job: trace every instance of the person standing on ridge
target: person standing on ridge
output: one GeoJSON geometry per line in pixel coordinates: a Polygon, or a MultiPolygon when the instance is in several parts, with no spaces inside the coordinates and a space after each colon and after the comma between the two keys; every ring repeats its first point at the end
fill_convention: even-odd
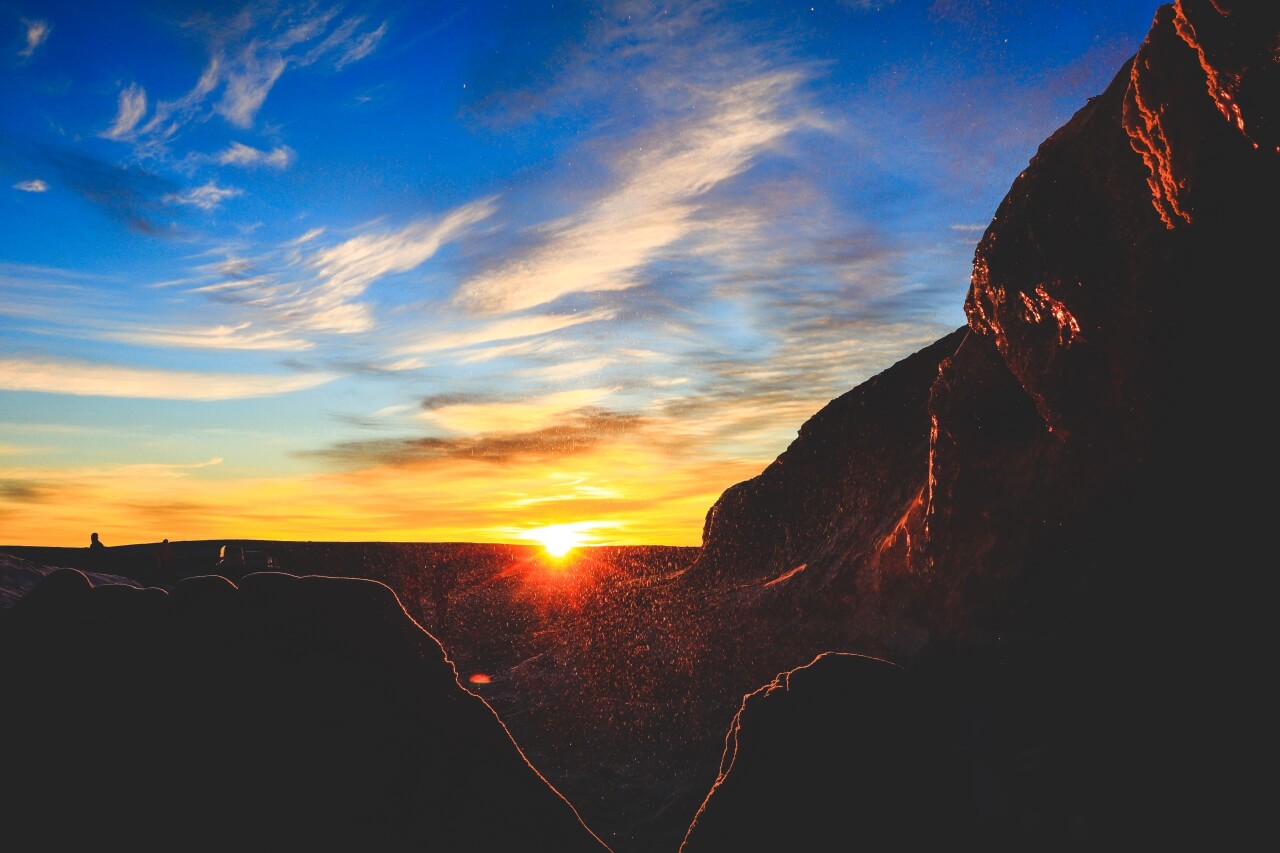
{"type": "Polygon", "coordinates": [[[172,583],[172,563],[174,555],[174,549],[167,538],[157,545],[155,555],[157,580],[162,583],[172,583]]]}
{"type": "Polygon", "coordinates": [[[105,560],[105,546],[101,541],[97,532],[92,532],[88,556],[88,568],[95,570],[100,570],[105,560]]]}

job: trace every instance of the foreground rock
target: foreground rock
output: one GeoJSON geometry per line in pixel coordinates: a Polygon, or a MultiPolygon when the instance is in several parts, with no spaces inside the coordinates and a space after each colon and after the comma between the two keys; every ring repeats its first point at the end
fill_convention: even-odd
{"type": "Polygon", "coordinates": [[[849,654],[825,654],[806,666],[786,673],[745,698],[731,728],[717,781],[698,813],[680,849],[685,853],[737,850],[934,850],[957,846],[973,837],[960,823],[966,814],[960,793],[967,788],[957,756],[949,755],[926,693],[909,673],[886,661],[849,654]]]}
{"type": "MultiPolygon", "coordinates": [[[[0,553],[0,609],[10,608],[46,577],[60,568],[69,568],[66,564],[46,565],[6,553],[0,553]]],[[[125,576],[84,571],[85,577],[95,586],[107,584],[117,584],[142,587],[137,580],[125,576]]]]}
{"type": "Polygon", "coordinates": [[[439,644],[406,615],[390,588],[373,581],[263,573],[246,576],[238,588],[217,575],[184,579],[171,592],[114,585],[93,587],[77,569],[55,571],[0,617],[0,657],[6,697],[0,708],[7,749],[0,770],[0,826],[12,849],[247,850],[349,850],[600,851],[609,849],[583,825],[573,807],[528,763],[490,706],[458,685],[456,671],[439,644]]]}

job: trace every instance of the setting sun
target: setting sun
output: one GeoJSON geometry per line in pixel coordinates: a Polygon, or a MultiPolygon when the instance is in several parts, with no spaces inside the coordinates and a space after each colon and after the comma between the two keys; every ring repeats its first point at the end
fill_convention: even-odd
{"type": "Polygon", "coordinates": [[[579,524],[560,524],[529,531],[528,536],[541,544],[548,554],[557,558],[564,557],[571,550],[585,544],[586,537],[579,524]]]}
{"type": "Polygon", "coordinates": [[[615,520],[584,520],[519,529],[505,528],[511,536],[540,544],[549,556],[558,559],[565,557],[571,551],[580,547],[603,544],[598,532],[604,529],[617,528],[623,526],[615,520]]]}

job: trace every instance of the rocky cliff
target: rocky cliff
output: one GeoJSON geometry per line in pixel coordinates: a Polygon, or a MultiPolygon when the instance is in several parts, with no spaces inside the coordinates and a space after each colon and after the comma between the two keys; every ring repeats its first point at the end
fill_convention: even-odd
{"type": "Polygon", "coordinates": [[[999,643],[1034,623],[1062,625],[1071,605],[1092,606],[1100,590],[1143,596],[1176,538],[1190,501],[1178,497],[1178,472],[1188,464],[1178,437],[1187,419],[1186,383],[1198,364],[1221,356],[1195,351],[1231,335],[1199,315],[1251,279],[1274,272],[1268,211],[1280,186],[1276,4],[1191,0],[1159,7],[1146,41],[1106,88],[1045,142],[1011,187],[977,246],[965,308],[969,324],[834,401],[805,424],[793,444],[758,477],[728,489],[707,515],[702,554],[687,578],[691,584],[753,587],[760,612],[822,614],[868,652],[906,661],[926,649],[999,643]]]}
{"type": "MultiPolygon", "coordinates": [[[[1249,557],[1237,531],[1234,477],[1257,464],[1253,444],[1233,434],[1248,407],[1231,379],[1269,360],[1270,317],[1252,295],[1275,279],[1275,203],[1280,183],[1280,3],[1181,0],[1158,8],[1146,40],[1108,85],[1044,143],[1009,190],[976,248],[964,329],[903,361],[815,414],[784,454],[758,477],[728,489],[707,515],[702,554],[683,582],[724,605],[706,620],[732,635],[717,653],[731,660],[744,684],[761,684],[827,650],[876,655],[899,664],[928,696],[927,732],[946,744],[919,763],[917,781],[960,778],[955,843],[992,850],[1127,849],[1221,842],[1234,829],[1199,820],[1213,795],[1191,769],[1213,761],[1198,735],[1217,732],[1186,695],[1190,684],[1215,699],[1239,694],[1210,650],[1244,648],[1221,618],[1234,606],[1211,573],[1249,557]],[[1189,799],[1198,804],[1183,813],[1171,804],[1189,799]]],[[[884,675],[825,665],[748,697],[732,726],[720,777],[686,840],[686,849],[717,849],[722,840],[768,835],[782,825],[856,840],[857,756],[886,731],[910,757],[910,736],[866,722],[884,675]],[[808,800],[785,795],[800,766],[835,779],[850,792],[844,805],[819,782],[808,800]],[[832,718],[829,695],[845,710],[832,718]]]]}

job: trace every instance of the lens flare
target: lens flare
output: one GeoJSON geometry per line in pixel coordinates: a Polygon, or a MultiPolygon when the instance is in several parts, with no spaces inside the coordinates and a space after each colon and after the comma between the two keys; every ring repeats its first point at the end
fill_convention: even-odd
{"type": "Polygon", "coordinates": [[[586,542],[586,536],[576,525],[570,524],[554,525],[529,531],[529,537],[540,543],[547,553],[554,557],[559,558],[563,557],[575,548],[579,547],[586,542]]]}

